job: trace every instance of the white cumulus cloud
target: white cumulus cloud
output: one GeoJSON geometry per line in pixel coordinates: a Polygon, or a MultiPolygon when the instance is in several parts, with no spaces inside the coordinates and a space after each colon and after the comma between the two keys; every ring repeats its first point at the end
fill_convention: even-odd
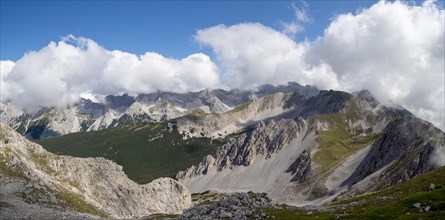
{"type": "Polygon", "coordinates": [[[15,64],[13,61],[7,60],[1,60],[0,63],[0,97],[7,96],[8,90],[9,92],[8,84],[4,83],[4,80],[11,71],[15,64]]]}
{"type": "Polygon", "coordinates": [[[331,71],[329,66],[324,65],[314,66],[309,65],[304,62],[304,55],[310,46],[309,43],[297,43],[282,33],[258,23],[245,23],[231,26],[220,25],[198,31],[194,38],[201,44],[211,47],[216,55],[223,75],[223,83],[230,88],[251,88],[265,83],[278,84],[282,84],[291,81],[297,81],[303,84],[315,84],[323,88],[336,88],[336,77],[331,71]]]}
{"type": "Polygon", "coordinates": [[[105,95],[123,93],[137,94],[154,92],[158,90],[180,92],[199,90],[206,88],[216,88],[219,84],[219,76],[217,72],[217,68],[207,55],[201,53],[193,54],[180,60],[168,58],[156,53],[146,53],[140,56],[120,51],[109,51],[90,39],[68,36],[57,42],[52,42],[41,50],[29,52],[15,63],[8,61],[2,61],[2,100],[10,99],[20,106],[26,109],[34,109],[40,106],[53,106],[62,107],[77,101],[80,96],[90,93],[96,95],[105,95]]]}
{"type": "Polygon", "coordinates": [[[356,14],[343,14],[335,18],[318,41],[313,44],[308,52],[307,62],[316,64],[326,64],[330,66],[337,76],[341,88],[350,91],[362,89],[368,89],[380,100],[384,102],[391,101],[402,105],[420,117],[434,122],[438,127],[444,128],[444,105],[445,61],[444,50],[445,14],[443,9],[439,9],[433,2],[425,2],[420,6],[409,5],[398,1],[394,2],[388,2],[380,1],[368,9],[361,10],[356,14]]]}

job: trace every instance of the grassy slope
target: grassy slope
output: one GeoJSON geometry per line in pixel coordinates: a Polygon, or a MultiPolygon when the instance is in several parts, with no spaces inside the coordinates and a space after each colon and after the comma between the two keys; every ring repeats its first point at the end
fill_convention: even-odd
{"type": "Polygon", "coordinates": [[[373,143],[378,138],[378,134],[367,132],[361,132],[355,133],[354,131],[350,131],[347,121],[355,121],[358,119],[359,109],[355,100],[348,101],[347,107],[344,110],[337,113],[322,115],[317,115],[315,119],[329,124],[329,131],[320,131],[318,140],[319,144],[318,150],[315,154],[313,159],[315,164],[319,165],[319,173],[323,175],[337,166],[345,159],[359,150],[373,143]]]}
{"type": "Polygon", "coordinates": [[[247,108],[252,102],[252,100],[250,100],[244,103],[239,105],[233,109],[225,113],[225,114],[234,113],[241,111],[247,108]]]}
{"type": "Polygon", "coordinates": [[[325,207],[331,211],[309,213],[305,209],[289,207],[281,210],[268,210],[268,212],[276,217],[276,219],[335,219],[338,217],[341,219],[445,219],[445,167],[443,167],[414,178],[412,180],[398,184],[383,190],[358,196],[328,204],[325,207]],[[419,209],[412,206],[415,203],[420,203],[422,207],[430,206],[432,208],[427,212],[419,212],[419,209]],[[437,187],[430,192],[427,190],[431,182],[437,187]]]}
{"type": "Polygon", "coordinates": [[[98,131],[74,133],[55,138],[36,141],[49,151],[58,154],[75,156],[80,157],[103,157],[110,159],[123,166],[124,171],[129,178],[139,183],[146,183],[160,177],[174,177],[178,171],[184,170],[192,165],[199,163],[205,155],[213,154],[222,143],[218,141],[205,138],[194,138],[185,140],[176,132],[169,132],[164,124],[152,124],[148,125],[128,126],[121,126],[116,128],[98,131]]]}
{"type": "Polygon", "coordinates": [[[205,117],[203,116],[210,115],[202,110],[203,109],[195,108],[197,109],[188,110],[186,113],[186,115],[194,117],[205,117]]]}

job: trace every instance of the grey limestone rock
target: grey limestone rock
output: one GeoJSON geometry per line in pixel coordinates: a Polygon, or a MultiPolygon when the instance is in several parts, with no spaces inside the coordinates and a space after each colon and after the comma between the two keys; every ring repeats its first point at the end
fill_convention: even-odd
{"type": "Polygon", "coordinates": [[[295,176],[291,179],[291,181],[295,181],[301,183],[305,181],[309,175],[311,168],[311,158],[309,152],[306,150],[301,153],[301,154],[290,167],[285,171],[291,173],[295,176]]]}
{"type": "Polygon", "coordinates": [[[206,203],[200,204],[193,207],[184,211],[185,212],[176,219],[238,219],[242,220],[247,219],[266,219],[272,217],[263,212],[264,209],[274,208],[277,209],[281,208],[277,205],[272,203],[271,199],[267,197],[266,193],[257,193],[249,192],[247,193],[236,193],[223,195],[219,200],[215,202],[210,204],[206,203]]]}
{"type": "Polygon", "coordinates": [[[262,121],[257,124],[255,129],[251,132],[242,134],[236,139],[233,138],[220,149],[216,152],[216,158],[210,155],[205,157],[203,161],[198,166],[194,166],[185,171],[179,172],[176,177],[179,179],[188,178],[200,175],[205,175],[208,170],[216,170],[221,171],[224,169],[229,169],[233,166],[249,166],[252,161],[257,157],[270,158],[272,155],[281,150],[281,148],[295,139],[304,125],[304,121],[286,120],[281,120],[277,121],[273,120],[268,123],[262,122],[262,121]]]}

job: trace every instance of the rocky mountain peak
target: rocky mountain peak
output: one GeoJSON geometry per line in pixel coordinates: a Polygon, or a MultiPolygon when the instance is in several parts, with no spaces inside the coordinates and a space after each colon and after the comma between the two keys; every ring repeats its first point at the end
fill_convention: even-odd
{"type": "Polygon", "coordinates": [[[105,110],[105,105],[101,103],[97,103],[92,101],[88,99],[81,98],[78,102],[74,104],[75,107],[80,114],[85,114],[98,115],[103,114],[103,113],[105,110]]]}
{"type": "Polygon", "coordinates": [[[319,90],[316,87],[307,85],[306,86],[302,86],[299,84],[295,82],[288,82],[288,84],[286,85],[280,85],[276,86],[269,84],[267,84],[261,85],[251,90],[251,91],[255,93],[257,97],[262,97],[268,94],[279,92],[288,93],[292,93],[296,92],[306,98],[309,98],[318,94],[319,90]]]}
{"type": "Polygon", "coordinates": [[[358,92],[354,92],[353,95],[358,97],[369,102],[377,102],[376,100],[368,90],[362,90],[358,92]]]}
{"type": "Polygon", "coordinates": [[[307,118],[316,114],[328,114],[337,112],[345,107],[346,103],[353,97],[348,93],[340,91],[326,90],[322,90],[315,96],[310,97],[310,98],[305,100],[298,109],[298,116],[305,118],[307,118]]]}
{"type": "Polygon", "coordinates": [[[105,100],[107,104],[109,107],[114,109],[121,108],[129,107],[130,105],[134,103],[135,100],[134,97],[127,95],[129,94],[124,94],[122,95],[110,95],[105,97],[105,100]]]}

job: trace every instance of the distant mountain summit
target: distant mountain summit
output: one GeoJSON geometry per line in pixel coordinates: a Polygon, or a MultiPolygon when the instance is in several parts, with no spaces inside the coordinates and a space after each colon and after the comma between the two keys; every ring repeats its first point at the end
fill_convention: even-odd
{"type": "Polygon", "coordinates": [[[0,103],[0,120],[8,124],[22,134],[31,139],[38,139],[50,137],[54,137],[75,132],[91,131],[105,129],[127,124],[135,124],[164,121],[190,115],[191,116],[210,114],[220,114],[231,110],[242,104],[250,101],[256,98],[261,98],[267,95],[279,92],[286,93],[297,93],[309,98],[319,93],[317,88],[310,86],[302,86],[296,83],[290,83],[287,85],[276,86],[268,85],[264,85],[252,90],[240,90],[236,89],[228,91],[219,89],[213,90],[205,90],[198,92],[179,93],[165,92],[159,92],[148,94],[141,94],[134,97],[126,94],[120,95],[110,95],[105,97],[104,103],[96,103],[90,100],[82,98],[76,103],[65,108],[55,108],[50,106],[44,107],[33,112],[27,113],[22,110],[11,102],[0,103]]]}

